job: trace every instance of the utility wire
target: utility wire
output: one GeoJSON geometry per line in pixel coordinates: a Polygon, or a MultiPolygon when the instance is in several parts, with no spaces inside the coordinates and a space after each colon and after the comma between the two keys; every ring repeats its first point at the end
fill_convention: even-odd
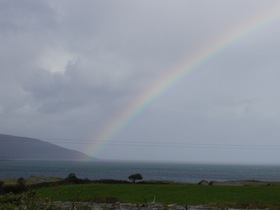
{"type": "MultiPolygon", "coordinates": [[[[197,143],[175,142],[167,142],[153,141],[149,141],[145,140],[147,141],[112,141],[108,143],[108,145],[117,146],[141,147],[154,147],[177,148],[182,148],[215,149],[239,149],[262,150],[280,150],[280,145],[268,145],[246,144],[226,144],[210,143],[212,144],[206,143],[197,143]]],[[[38,139],[42,139],[49,140],[48,143],[59,144],[87,144],[85,145],[98,144],[103,142],[96,142],[84,139],[68,139],[62,138],[64,139],[58,138],[35,138],[38,139]]],[[[34,141],[34,138],[13,138],[14,141],[22,141],[22,139],[25,139],[25,141],[34,141]]],[[[10,138],[0,137],[0,141],[10,141],[10,138]]]]}

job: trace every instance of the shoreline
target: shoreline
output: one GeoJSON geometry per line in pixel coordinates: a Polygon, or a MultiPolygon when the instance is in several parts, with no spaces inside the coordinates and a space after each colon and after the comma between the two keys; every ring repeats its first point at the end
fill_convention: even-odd
{"type": "MultiPolygon", "coordinates": [[[[214,180],[210,181],[206,180],[200,180],[202,181],[196,183],[186,182],[180,182],[169,180],[144,180],[136,183],[139,184],[188,184],[192,185],[219,186],[280,186],[280,181],[270,181],[248,180],[234,180],[218,181],[214,180]]],[[[65,178],[46,176],[31,176],[24,178],[24,179],[27,185],[34,185],[42,183],[52,183],[61,181],[65,178]]],[[[132,183],[128,180],[103,179],[99,179],[95,180],[87,180],[91,183],[109,184],[121,184],[125,183],[129,184],[132,183]]],[[[21,177],[16,178],[2,177],[4,178],[0,178],[0,181],[3,181],[5,185],[12,185],[17,183],[18,178],[23,178],[21,177]]]]}

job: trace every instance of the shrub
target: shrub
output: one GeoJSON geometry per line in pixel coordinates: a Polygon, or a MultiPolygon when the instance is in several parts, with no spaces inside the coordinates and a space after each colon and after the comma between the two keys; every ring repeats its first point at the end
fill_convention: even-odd
{"type": "Polygon", "coordinates": [[[3,191],[4,182],[0,180],[0,194],[3,194],[4,190],[3,191]]]}
{"type": "Polygon", "coordinates": [[[65,179],[65,181],[71,183],[75,184],[78,183],[78,179],[75,173],[70,173],[65,179]]]}

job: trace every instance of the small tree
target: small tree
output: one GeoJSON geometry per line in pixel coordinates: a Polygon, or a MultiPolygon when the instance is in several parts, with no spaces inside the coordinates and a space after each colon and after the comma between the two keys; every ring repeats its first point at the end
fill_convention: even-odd
{"type": "Polygon", "coordinates": [[[135,174],[133,174],[128,177],[130,181],[131,180],[134,184],[136,181],[137,180],[142,180],[143,178],[141,174],[137,173],[135,174]]]}

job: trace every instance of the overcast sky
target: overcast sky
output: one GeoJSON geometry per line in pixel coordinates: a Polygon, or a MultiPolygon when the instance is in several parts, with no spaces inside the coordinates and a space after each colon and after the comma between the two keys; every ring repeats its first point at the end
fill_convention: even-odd
{"type": "Polygon", "coordinates": [[[280,14],[280,4],[278,0],[178,0],[174,1],[160,0],[122,0],[118,1],[70,0],[0,0],[0,133],[39,138],[72,149],[82,151],[101,159],[171,161],[237,163],[279,163],[280,155],[280,39],[280,19],[275,19],[257,30],[243,37],[188,74],[153,101],[117,134],[100,148],[94,149],[93,145],[100,132],[150,86],[168,72],[191,57],[197,50],[209,45],[214,40],[247,21],[256,19],[278,8],[280,14]]]}

